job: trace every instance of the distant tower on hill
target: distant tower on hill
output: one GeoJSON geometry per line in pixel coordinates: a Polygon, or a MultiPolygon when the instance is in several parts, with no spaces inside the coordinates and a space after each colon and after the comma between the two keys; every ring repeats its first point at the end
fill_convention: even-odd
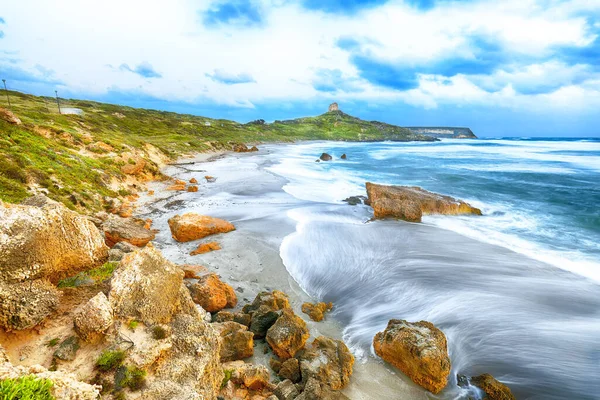
{"type": "Polygon", "coordinates": [[[338,111],[339,109],[339,107],[337,103],[335,102],[331,104],[330,105],[328,111],[330,112],[334,111],[338,111]]]}

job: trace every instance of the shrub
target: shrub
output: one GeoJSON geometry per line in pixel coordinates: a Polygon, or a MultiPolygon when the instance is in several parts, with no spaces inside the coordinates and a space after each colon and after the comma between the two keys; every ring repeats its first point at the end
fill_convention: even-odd
{"type": "Polygon", "coordinates": [[[135,330],[139,324],[139,321],[133,320],[131,320],[128,324],[129,329],[131,329],[132,331],[136,331],[135,330]]]}
{"type": "Polygon", "coordinates": [[[128,387],[132,391],[136,391],[141,390],[144,386],[146,382],[146,371],[143,370],[136,367],[128,367],[125,372],[125,377],[122,382],[122,386],[128,387]]]}
{"type": "Polygon", "coordinates": [[[60,341],[60,338],[54,338],[50,340],[45,344],[49,347],[53,347],[57,345],[60,341]]]}
{"type": "Polygon", "coordinates": [[[106,350],[102,352],[102,353],[99,359],[97,360],[96,365],[97,368],[104,372],[113,370],[117,368],[121,365],[125,358],[125,352],[121,351],[114,351],[106,350]]]}
{"type": "Polygon", "coordinates": [[[32,375],[28,375],[14,379],[7,379],[0,381],[0,399],[5,400],[55,400],[50,391],[53,385],[52,381],[48,379],[39,379],[32,375]]]}
{"type": "Polygon", "coordinates": [[[167,328],[166,330],[163,326],[157,325],[156,325],[152,327],[152,335],[154,339],[158,340],[165,339],[168,335],[167,328]]]}

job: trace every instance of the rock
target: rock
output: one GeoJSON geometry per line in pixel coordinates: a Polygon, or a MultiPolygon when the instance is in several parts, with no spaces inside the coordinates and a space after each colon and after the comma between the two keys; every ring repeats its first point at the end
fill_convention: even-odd
{"type": "Polygon", "coordinates": [[[162,339],[157,339],[151,336],[150,333],[142,340],[136,340],[135,346],[134,346],[129,350],[127,360],[136,367],[142,369],[147,370],[161,360],[169,357],[169,353],[172,349],[173,345],[171,336],[172,331],[169,325],[155,325],[155,327],[162,326],[168,336],[162,339]]]}
{"type": "Polygon", "coordinates": [[[222,338],[221,358],[221,362],[225,362],[239,360],[253,356],[253,348],[254,344],[253,337],[253,333],[248,331],[246,326],[240,324],[232,321],[220,323],[215,323],[214,326],[222,338]]]}
{"type": "Polygon", "coordinates": [[[256,146],[252,146],[249,150],[249,152],[255,152],[260,150],[256,147],[256,146]]]}
{"type": "Polygon", "coordinates": [[[322,384],[317,380],[313,378],[309,378],[304,387],[304,391],[294,400],[349,400],[349,398],[342,393],[337,391],[332,390],[327,384],[322,384]]]}
{"type": "Polygon", "coordinates": [[[45,280],[40,279],[36,280],[11,284],[0,281],[0,327],[9,330],[20,330],[32,328],[41,322],[58,308],[60,292],[49,282],[45,280]]]}
{"type": "Polygon", "coordinates": [[[461,387],[465,388],[469,386],[469,381],[467,376],[461,374],[457,374],[457,384],[460,388],[461,387]]]}
{"type": "Polygon", "coordinates": [[[195,255],[202,254],[213,251],[221,249],[220,245],[216,242],[211,242],[207,243],[203,243],[198,246],[197,249],[191,252],[190,255],[195,255]]]}
{"type": "Polygon", "coordinates": [[[282,363],[277,373],[281,378],[290,380],[291,382],[296,383],[300,381],[302,377],[301,378],[300,365],[298,359],[294,358],[290,358],[282,363]]]}
{"type": "Polygon", "coordinates": [[[126,241],[121,241],[117,243],[111,248],[114,250],[118,250],[124,253],[130,253],[139,249],[140,248],[126,241]]]}
{"type": "Polygon", "coordinates": [[[184,273],[179,267],[165,259],[159,251],[150,244],[144,248],[128,254],[124,257],[115,271],[110,283],[109,301],[115,316],[126,318],[134,318],[148,325],[170,322],[173,315],[180,311],[186,305],[182,303],[182,295],[184,301],[186,294],[189,301],[189,296],[182,284],[184,273]]]}
{"type": "Polygon", "coordinates": [[[322,161],[320,159],[316,159],[316,160],[314,161],[318,163],[322,161]]]}
{"type": "Polygon", "coordinates": [[[197,184],[198,182],[196,178],[191,178],[189,181],[190,184],[197,184]]]}
{"type": "Polygon", "coordinates": [[[251,304],[244,306],[242,311],[246,313],[251,313],[256,310],[257,310],[262,306],[266,306],[271,309],[276,311],[285,309],[290,308],[289,299],[287,295],[283,292],[276,290],[272,292],[259,292],[251,304]]]}
{"type": "Polygon", "coordinates": [[[302,306],[302,312],[308,315],[314,321],[319,322],[324,319],[324,313],[329,312],[333,308],[333,304],[331,302],[329,303],[320,302],[315,304],[306,302],[302,306]]]}
{"type": "Polygon", "coordinates": [[[20,282],[33,279],[45,278],[56,284],[59,280],[75,275],[79,272],[93,268],[105,262],[108,256],[108,249],[104,243],[104,238],[94,224],[85,217],[43,196],[37,196],[26,201],[24,205],[11,205],[0,201],[0,269],[2,273],[0,280],[7,282],[20,282]],[[38,205],[27,205],[28,201],[38,205]]]}
{"type": "Polygon", "coordinates": [[[264,338],[266,335],[268,330],[277,320],[282,313],[264,305],[260,306],[258,310],[254,311],[251,315],[250,331],[252,331],[256,338],[264,338]]]}
{"type": "Polygon", "coordinates": [[[470,378],[471,383],[481,389],[486,395],[485,399],[490,400],[515,400],[515,398],[511,391],[508,387],[497,380],[489,374],[483,374],[478,376],[470,378]]]}
{"type": "Polygon", "coordinates": [[[429,192],[418,187],[396,186],[389,186],[374,184],[367,181],[366,186],[369,203],[373,209],[375,218],[383,218],[390,217],[397,218],[412,222],[421,222],[422,215],[433,214],[440,214],[451,215],[466,214],[481,215],[481,211],[464,202],[451,197],[429,192]]]}
{"type": "Polygon", "coordinates": [[[125,254],[125,253],[120,250],[110,249],[108,255],[109,253],[108,261],[111,262],[118,262],[122,259],[125,254]]]}
{"type": "Polygon", "coordinates": [[[178,184],[180,183],[176,183],[167,187],[167,190],[174,191],[185,191],[186,189],[186,184],[184,183],[178,184]]]}
{"type": "Polygon", "coordinates": [[[78,336],[71,336],[63,341],[59,346],[52,356],[55,358],[64,361],[73,361],[75,358],[77,350],[80,348],[78,336]]]}
{"type": "Polygon", "coordinates": [[[237,297],[232,287],[222,282],[216,273],[209,273],[200,277],[197,282],[189,286],[190,291],[193,301],[209,312],[216,312],[221,310],[224,308],[231,308],[236,306],[237,302],[237,297]]]}
{"type": "Polygon", "coordinates": [[[444,333],[429,322],[423,321],[412,323],[402,320],[390,320],[385,330],[376,334],[373,343],[376,354],[399,369],[415,383],[435,394],[439,393],[446,385],[451,366],[447,348],[447,342],[444,333]]]}
{"type": "Polygon", "coordinates": [[[213,322],[222,323],[222,322],[233,321],[245,326],[249,328],[251,321],[251,316],[242,312],[235,312],[235,313],[227,311],[221,311],[216,313],[213,318],[213,322]]]}
{"type": "Polygon", "coordinates": [[[367,204],[367,198],[364,196],[351,196],[343,200],[345,202],[353,206],[363,204],[367,204]]]}
{"type": "Polygon", "coordinates": [[[276,355],[282,359],[286,359],[294,356],[298,350],[302,348],[310,336],[306,323],[290,309],[284,309],[282,314],[273,325],[267,330],[266,340],[276,355]]]}
{"type": "Polygon", "coordinates": [[[289,300],[286,294],[280,291],[274,291],[272,292],[261,292],[257,295],[252,304],[249,304],[243,307],[242,312],[250,314],[251,318],[250,329],[255,335],[255,338],[262,338],[266,336],[267,331],[275,322],[279,317],[281,313],[280,310],[290,308],[289,300]]]}
{"type": "Polygon", "coordinates": [[[313,378],[335,390],[341,389],[347,385],[353,370],[354,358],[345,343],[339,340],[335,340],[324,336],[320,336],[313,341],[311,345],[301,352],[297,357],[300,363],[300,368],[303,381],[306,382],[309,378],[313,378]]]}
{"type": "Polygon", "coordinates": [[[207,268],[203,266],[199,265],[184,265],[180,267],[184,272],[184,279],[198,279],[204,274],[208,272],[207,268]]]}
{"type": "Polygon", "coordinates": [[[17,125],[21,125],[22,121],[17,117],[16,117],[12,111],[0,107],[0,119],[1,119],[11,124],[17,125]]]}
{"type": "Polygon", "coordinates": [[[106,243],[111,248],[120,242],[126,242],[137,247],[143,247],[155,238],[155,233],[145,227],[146,221],[140,219],[128,218],[122,218],[115,215],[111,215],[102,223],[102,229],[104,232],[106,243]]]}
{"type": "Polygon", "coordinates": [[[198,186],[192,185],[191,185],[187,187],[187,192],[198,192],[198,186]]]}
{"type": "Polygon", "coordinates": [[[278,384],[275,389],[274,393],[279,400],[294,400],[299,394],[297,389],[295,385],[288,379],[286,379],[278,384]]]}
{"type": "Polygon", "coordinates": [[[127,159],[126,164],[120,168],[123,173],[129,175],[139,175],[144,169],[146,165],[146,160],[140,156],[136,155],[132,155],[125,153],[121,156],[126,159],[127,159]]]}
{"type": "Polygon", "coordinates": [[[100,292],[74,313],[74,327],[77,334],[83,341],[95,344],[100,342],[113,323],[113,312],[107,297],[101,292],[100,292]]]}
{"type": "Polygon", "coordinates": [[[205,178],[208,183],[212,183],[216,181],[216,178],[212,176],[206,175],[205,178]]]}
{"type": "Polygon", "coordinates": [[[258,151],[258,148],[255,146],[251,147],[253,148],[249,148],[244,144],[234,144],[233,147],[233,151],[236,152],[253,152],[258,151]]]}
{"type": "MultiPolygon", "coordinates": [[[[171,339],[173,345],[171,351],[167,352],[166,358],[159,362],[156,367],[153,385],[148,389],[156,391],[156,385],[160,386],[162,382],[174,382],[184,388],[189,388],[181,399],[215,399],[219,391],[223,378],[223,370],[220,363],[220,352],[221,340],[219,335],[211,325],[195,316],[183,314],[178,314],[173,318],[171,339]]],[[[154,397],[144,393],[143,398],[153,399],[162,398],[158,396],[154,397]]],[[[178,398],[174,397],[162,397],[166,399],[178,398]]]]}
{"type": "Polygon", "coordinates": [[[328,112],[336,111],[340,110],[339,109],[338,103],[334,102],[329,105],[328,112]]]}
{"type": "Polygon", "coordinates": [[[187,213],[182,215],[177,215],[169,219],[168,222],[173,238],[180,242],[186,242],[203,238],[210,235],[229,232],[235,230],[234,225],[222,219],[191,213],[187,213]]]}
{"type": "Polygon", "coordinates": [[[269,385],[270,375],[268,370],[265,366],[246,363],[242,361],[232,361],[222,365],[223,370],[231,371],[231,379],[234,383],[241,384],[252,390],[260,390],[269,385]]]}
{"type": "Polygon", "coordinates": [[[320,160],[325,161],[330,161],[332,160],[332,156],[327,153],[322,153],[322,154],[319,158],[320,160]]]}
{"type": "Polygon", "coordinates": [[[342,154],[340,158],[344,160],[348,159],[347,158],[347,156],[344,152],[344,154],[342,154]]]}
{"type": "Polygon", "coordinates": [[[161,400],[206,400],[206,397],[202,397],[195,391],[193,387],[186,385],[181,385],[174,382],[164,380],[152,381],[143,391],[142,394],[144,399],[161,400]]]}

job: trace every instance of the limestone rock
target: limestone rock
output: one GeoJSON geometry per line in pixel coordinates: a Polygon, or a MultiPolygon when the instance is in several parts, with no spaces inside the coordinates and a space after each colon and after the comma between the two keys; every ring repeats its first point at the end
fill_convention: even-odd
{"type": "Polygon", "coordinates": [[[115,215],[111,215],[102,223],[102,229],[104,232],[107,245],[112,248],[118,243],[125,242],[137,247],[143,247],[149,242],[155,238],[155,232],[145,228],[146,222],[140,219],[130,218],[122,218],[115,215]]]}
{"type": "Polygon", "coordinates": [[[126,318],[134,318],[147,324],[168,323],[174,314],[180,311],[182,306],[182,292],[185,296],[186,291],[181,292],[184,273],[179,267],[165,259],[159,251],[150,244],[144,248],[126,255],[122,260],[119,266],[115,271],[111,280],[111,286],[109,294],[109,301],[115,316],[126,318]]]}
{"type": "Polygon", "coordinates": [[[58,308],[60,295],[59,291],[49,282],[45,280],[38,279],[32,281],[17,283],[4,283],[0,280],[0,327],[9,330],[19,330],[28,329],[37,325],[58,308]]]}
{"type": "Polygon", "coordinates": [[[118,250],[124,253],[130,253],[134,251],[139,250],[139,247],[132,244],[126,241],[121,241],[117,243],[111,248],[114,250],[118,250]]]}
{"type": "Polygon", "coordinates": [[[460,200],[455,199],[451,197],[430,192],[418,187],[398,186],[389,186],[374,184],[367,181],[366,186],[369,203],[373,209],[375,218],[383,218],[390,217],[397,218],[412,222],[421,222],[422,215],[433,214],[440,214],[453,215],[466,214],[481,215],[481,211],[460,200]]]}
{"type": "Polygon", "coordinates": [[[251,316],[242,312],[237,312],[221,311],[217,313],[213,318],[213,322],[222,323],[222,322],[233,321],[245,326],[249,328],[251,321],[251,316]]]}
{"type": "Polygon", "coordinates": [[[287,295],[283,292],[276,290],[272,292],[268,292],[264,291],[257,294],[257,295],[251,304],[244,306],[243,311],[247,313],[251,313],[256,310],[261,306],[265,306],[276,311],[278,310],[282,310],[286,308],[290,308],[289,299],[287,295]]]}
{"type": "Polygon", "coordinates": [[[229,322],[217,323],[213,325],[222,338],[222,346],[220,356],[221,362],[225,362],[245,359],[252,356],[254,343],[253,338],[253,333],[248,331],[246,326],[240,324],[232,321],[227,321],[229,322]]]}
{"type": "Polygon", "coordinates": [[[336,111],[340,110],[339,109],[338,103],[334,102],[329,105],[328,112],[336,111]]]}
{"type": "Polygon", "coordinates": [[[337,391],[332,390],[328,385],[320,382],[314,378],[309,378],[304,387],[304,391],[294,400],[349,400],[349,398],[342,393],[337,391]]]}
{"type": "Polygon", "coordinates": [[[186,242],[203,238],[210,235],[229,232],[235,229],[234,225],[222,219],[191,213],[186,213],[186,214],[174,216],[168,220],[168,222],[173,238],[180,242],[186,242]]]}
{"type": "Polygon", "coordinates": [[[294,358],[290,358],[282,363],[277,373],[281,378],[285,379],[289,379],[291,382],[296,383],[300,381],[301,379],[300,365],[298,359],[294,358]]]}
{"type": "Polygon", "coordinates": [[[327,153],[322,153],[322,154],[319,158],[320,160],[325,161],[330,161],[332,160],[332,156],[327,153]]]}
{"type": "Polygon", "coordinates": [[[484,374],[471,378],[470,383],[480,388],[486,395],[485,399],[490,400],[515,400],[515,398],[511,391],[508,387],[497,380],[489,374],[484,374]]]}
{"type": "Polygon", "coordinates": [[[247,305],[241,310],[251,316],[250,330],[255,334],[255,338],[262,338],[266,336],[267,331],[275,322],[279,317],[281,313],[281,310],[290,308],[289,300],[286,294],[280,291],[275,291],[271,292],[261,292],[257,295],[252,304],[247,305]]]}
{"type": "Polygon", "coordinates": [[[219,243],[215,242],[211,242],[207,243],[203,243],[198,246],[197,249],[191,252],[190,255],[197,255],[221,249],[219,243]]]}
{"type": "Polygon", "coordinates": [[[187,192],[198,192],[198,186],[194,185],[191,185],[187,187],[187,192]]]}
{"type": "Polygon", "coordinates": [[[299,395],[298,391],[296,387],[290,380],[286,379],[278,384],[275,389],[274,393],[279,400],[293,400],[299,395]]]}
{"type": "Polygon", "coordinates": [[[345,343],[339,340],[335,340],[324,336],[320,336],[313,341],[313,343],[304,350],[297,356],[300,362],[300,368],[303,381],[306,382],[309,378],[313,378],[335,390],[341,389],[347,385],[353,370],[354,358],[345,343]]]}
{"type": "Polygon", "coordinates": [[[17,117],[16,117],[12,111],[0,107],[0,119],[1,119],[9,123],[16,125],[21,125],[22,121],[17,117]]]}
{"type": "Polygon", "coordinates": [[[237,297],[232,287],[221,281],[217,274],[213,273],[209,273],[200,277],[197,282],[189,286],[191,296],[193,300],[208,312],[216,312],[221,310],[224,308],[231,308],[236,306],[237,302],[237,297]]]}
{"type": "Polygon", "coordinates": [[[100,292],[74,313],[74,327],[76,332],[81,339],[90,343],[96,343],[100,342],[113,323],[113,312],[107,297],[101,292],[100,292]]]}
{"type": "Polygon", "coordinates": [[[446,385],[451,366],[447,348],[447,342],[444,333],[429,322],[423,321],[412,323],[402,320],[390,320],[385,330],[376,334],[373,343],[376,354],[399,369],[417,384],[435,394],[439,393],[446,385]]]}
{"type": "Polygon", "coordinates": [[[269,385],[270,375],[268,369],[262,365],[256,365],[248,363],[244,363],[243,361],[232,361],[222,365],[223,370],[227,370],[232,371],[231,380],[236,383],[241,384],[252,390],[259,390],[269,385]]]}
{"type": "Polygon", "coordinates": [[[266,305],[262,305],[256,311],[252,312],[251,317],[250,329],[254,334],[256,338],[264,338],[268,331],[277,320],[281,314],[281,311],[277,311],[270,307],[266,305]]]}
{"type": "Polygon", "coordinates": [[[306,314],[314,321],[319,322],[324,319],[324,314],[329,311],[333,308],[333,304],[331,302],[329,303],[320,302],[315,304],[306,302],[302,306],[302,312],[306,314]]]}
{"type": "Polygon", "coordinates": [[[198,279],[204,274],[208,272],[207,268],[203,266],[199,265],[189,265],[185,264],[187,265],[182,265],[181,268],[184,272],[184,279],[198,279]]]}
{"type": "Polygon", "coordinates": [[[278,357],[285,359],[292,357],[303,347],[310,335],[306,324],[301,318],[294,314],[291,309],[285,309],[282,314],[273,325],[267,331],[266,339],[268,343],[278,357]]]}
{"type": "Polygon", "coordinates": [[[191,178],[189,181],[190,184],[197,184],[198,182],[196,178],[191,178]]]}
{"type": "Polygon", "coordinates": [[[59,346],[52,356],[55,358],[64,361],[72,361],[75,359],[76,353],[80,347],[79,340],[76,336],[71,336],[63,341],[59,346]]]}
{"type": "Polygon", "coordinates": [[[7,282],[19,282],[32,279],[45,278],[53,283],[82,271],[93,268],[103,263],[108,258],[108,249],[104,243],[103,237],[94,224],[85,217],[68,209],[61,204],[45,199],[38,198],[30,201],[39,205],[11,205],[0,201],[0,269],[2,273],[0,280],[7,282]]]}

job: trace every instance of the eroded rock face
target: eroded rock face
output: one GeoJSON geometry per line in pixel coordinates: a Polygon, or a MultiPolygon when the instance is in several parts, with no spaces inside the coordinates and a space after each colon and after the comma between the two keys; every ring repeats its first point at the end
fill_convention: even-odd
{"type": "Polygon", "coordinates": [[[329,311],[333,308],[333,304],[331,303],[318,302],[320,303],[307,303],[302,304],[302,312],[306,314],[314,321],[319,322],[324,319],[324,314],[329,311]]]}
{"type": "Polygon", "coordinates": [[[231,308],[236,306],[237,302],[237,297],[233,288],[227,284],[221,281],[217,274],[213,273],[209,273],[200,277],[196,283],[189,285],[190,292],[192,299],[204,309],[209,312],[216,312],[226,308],[231,308]]]}
{"type": "Polygon", "coordinates": [[[173,238],[180,242],[186,242],[203,238],[210,235],[229,232],[235,229],[234,225],[222,219],[191,213],[186,213],[186,214],[174,216],[168,220],[169,225],[173,238]]]}
{"type": "Polygon", "coordinates": [[[306,323],[290,309],[284,309],[282,314],[272,326],[267,331],[266,339],[275,354],[282,359],[287,359],[294,356],[304,345],[310,336],[306,323]]]}
{"type": "Polygon", "coordinates": [[[253,333],[248,331],[247,326],[231,321],[213,324],[214,328],[218,331],[222,339],[221,358],[221,362],[225,362],[245,359],[252,356],[254,343],[253,338],[253,333]]]}
{"type": "Polygon", "coordinates": [[[471,206],[463,201],[455,199],[451,197],[429,192],[418,187],[398,186],[389,186],[374,184],[367,181],[366,186],[369,204],[374,209],[374,218],[384,218],[388,217],[397,218],[412,222],[421,222],[422,215],[431,214],[438,214],[453,215],[466,214],[481,215],[481,210],[471,206]]]}
{"type": "Polygon", "coordinates": [[[100,342],[113,323],[113,312],[107,297],[101,291],[80,308],[74,315],[74,327],[77,334],[81,339],[89,343],[96,343],[100,342]]]}
{"type": "Polygon", "coordinates": [[[15,283],[4,283],[0,281],[0,327],[9,330],[20,330],[32,328],[37,325],[58,308],[60,296],[59,291],[49,282],[45,280],[40,279],[32,281],[15,283]]]}
{"type": "Polygon", "coordinates": [[[103,263],[108,258],[108,249],[104,243],[104,238],[94,224],[85,217],[43,196],[28,200],[22,205],[13,205],[0,202],[0,269],[2,273],[0,280],[7,282],[20,282],[33,279],[44,278],[56,283],[60,280],[84,270],[93,268],[103,263]]]}
{"type": "Polygon", "coordinates": [[[300,368],[303,381],[307,382],[308,379],[313,378],[321,383],[330,387],[335,390],[339,390],[347,385],[353,370],[354,358],[345,343],[339,340],[335,340],[324,336],[320,336],[313,341],[313,343],[300,353],[297,357],[300,362],[300,368]]]}
{"type": "Polygon", "coordinates": [[[497,380],[490,374],[484,374],[471,378],[470,383],[478,387],[483,390],[486,395],[485,399],[490,400],[515,400],[515,398],[511,391],[508,387],[497,380]]]}
{"type": "Polygon", "coordinates": [[[439,393],[446,385],[451,366],[447,348],[447,342],[444,333],[429,322],[423,321],[412,323],[402,320],[390,320],[385,330],[376,334],[373,343],[376,354],[399,369],[417,384],[435,394],[439,393]]]}
{"type": "Polygon", "coordinates": [[[187,294],[183,285],[184,273],[179,267],[165,259],[159,251],[150,244],[142,249],[125,255],[119,266],[115,271],[111,280],[111,288],[109,294],[109,301],[115,316],[126,318],[134,318],[150,325],[160,323],[169,323],[173,315],[182,309],[182,294],[187,294]]]}
{"type": "Polygon", "coordinates": [[[145,227],[146,221],[133,218],[122,218],[115,215],[110,215],[102,224],[102,229],[104,232],[107,245],[112,248],[112,247],[121,242],[125,242],[137,247],[143,247],[148,243],[155,238],[155,233],[145,227]]]}

